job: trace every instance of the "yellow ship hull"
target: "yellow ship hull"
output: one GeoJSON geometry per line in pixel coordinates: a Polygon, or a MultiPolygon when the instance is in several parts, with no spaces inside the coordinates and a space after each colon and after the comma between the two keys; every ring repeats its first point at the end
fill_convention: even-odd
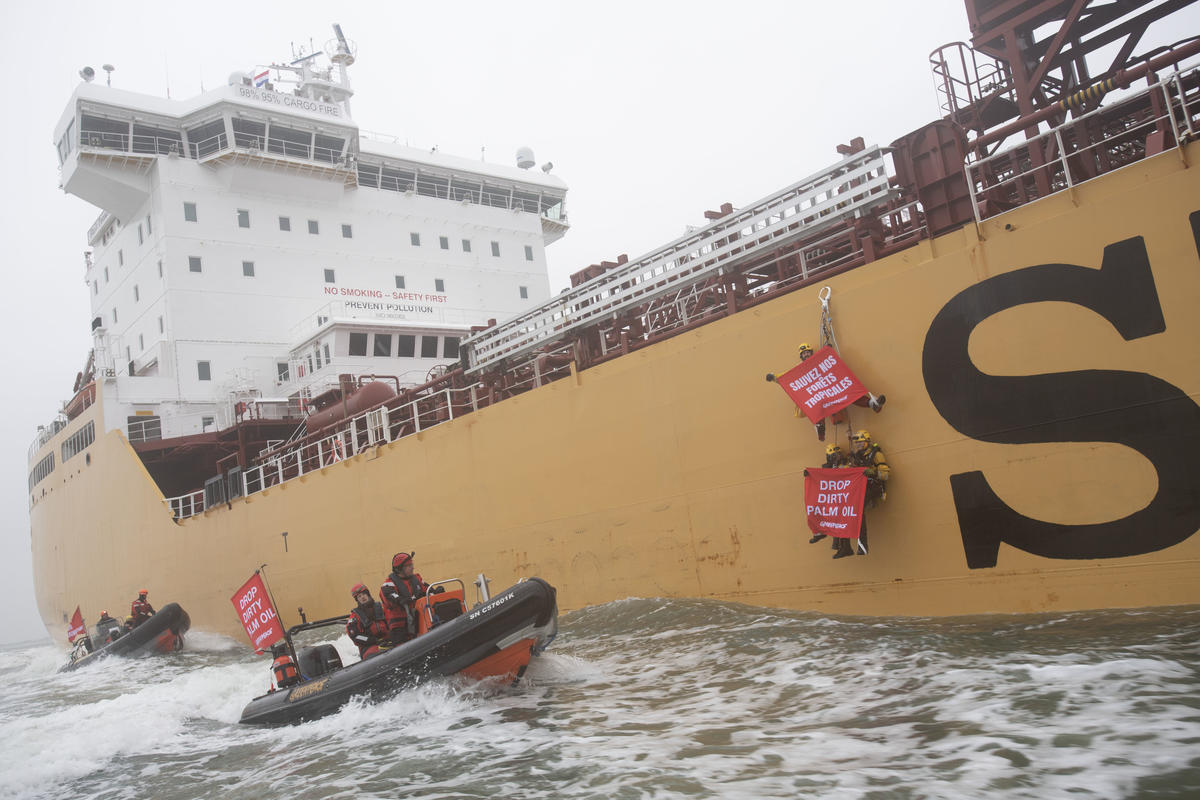
{"type": "MultiPolygon", "coordinates": [[[[851,426],[869,428],[893,470],[886,503],[869,511],[870,556],[831,560],[829,547],[807,543],[802,470],[824,461],[824,446],[765,373],[792,366],[798,342],[817,339],[820,285],[811,286],[468,415],[177,523],[124,436],[109,432],[34,488],[30,513],[37,598],[44,623],[55,634],[78,603],[90,614],[123,605],[142,587],[189,610],[195,628],[241,635],[229,597],[263,563],[285,623],[343,613],[352,605],[348,587],[361,580],[377,588],[398,550],[413,550],[426,580],[487,574],[498,588],[535,574],[555,585],[563,611],[631,596],[694,597],[841,614],[938,615],[1151,606],[1200,603],[1200,476],[1194,464],[1172,479],[1123,434],[1088,427],[1090,400],[1081,396],[1079,426],[1095,437],[1006,443],[1002,424],[988,442],[959,430],[974,423],[972,400],[988,405],[986,376],[1010,376],[1000,407],[1022,408],[1025,380],[1052,374],[1070,403],[1079,373],[1143,375],[1175,397],[1181,429],[1160,431],[1182,444],[1200,434],[1189,427],[1200,386],[1200,263],[1197,241],[1200,177],[1186,163],[1200,161],[1200,145],[1191,144],[985,222],[969,226],[828,280],[840,352],[868,388],[889,398],[882,414],[853,407],[851,426]],[[1049,273],[1086,284],[1130,253],[1144,252],[1152,278],[1133,276],[1129,297],[1119,275],[1109,287],[1134,316],[1157,302],[1162,320],[1120,333],[1109,318],[1067,294],[1039,293],[963,324],[1006,274],[1034,286],[1049,273]],[[940,359],[952,359],[958,346],[984,377],[949,398],[940,359]],[[997,501],[971,506],[979,492],[979,472],[997,501]],[[952,328],[968,338],[951,346],[936,336],[952,328]],[[994,526],[1021,521],[1011,543],[994,526]]],[[[89,419],[101,420],[102,399],[43,449],[48,452],[89,419]]],[[[1122,413],[1134,426],[1157,412],[1131,406],[1122,413]]],[[[830,438],[845,442],[845,426],[831,429],[830,438]]]]}

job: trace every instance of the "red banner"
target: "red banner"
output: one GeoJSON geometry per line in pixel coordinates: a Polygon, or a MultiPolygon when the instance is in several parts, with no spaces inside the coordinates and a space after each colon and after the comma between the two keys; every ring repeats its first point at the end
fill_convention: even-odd
{"type": "Polygon", "coordinates": [[[284,637],[284,631],[280,620],[270,601],[260,574],[256,572],[235,594],[231,600],[255,651],[260,654],[266,651],[270,646],[284,637]]]}
{"type": "Polygon", "coordinates": [[[830,346],[825,346],[809,358],[777,378],[777,382],[806,416],[814,423],[850,405],[869,392],[830,346]]]}
{"type": "Polygon", "coordinates": [[[805,471],[805,501],[808,526],[812,532],[840,538],[857,538],[859,534],[867,484],[864,468],[810,468],[805,471]]]}
{"type": "Polygon", "coordinates": [[[68,640],[73,643],[76,638],[86,633],[86,626],[82,616],[80,607],[78,605],[71,619],[67,632],[68,640]]]}

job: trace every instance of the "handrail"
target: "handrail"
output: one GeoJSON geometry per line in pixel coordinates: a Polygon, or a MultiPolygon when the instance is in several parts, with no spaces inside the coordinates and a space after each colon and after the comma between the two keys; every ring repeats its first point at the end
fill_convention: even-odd
{"type": "Polygon", "coordinates": [[[1163,144],[1177,148],[1197,137],[1197,122],[1200,118],[1200,91],[1194,91],[1189,99],[1183,80],[1184,74],[1200,67],[1197,61],[1112,104],[1100,107],[1009,148],[981,158],[973,151],[964,167],[976,223],[1006,210],[1010,205],[1072,188],[1116,167],[1142,159],[1144,153],[1130,143],[1143,143],[1149,134],[1157,130],[1169,131],[1173,140],[1163,144]],[[1133,112],[1147,105],[1146,100],[1156,93],[1160,94],[1162,112],[1112,127],[1103,138],[1090,143],[1073,135],[1077,129],[1083,131],[1099,127],[1094,121],[1115,118],[1125,109],[1133,112]],[[1031,152],[1054,153],[1044,164],[1030,157],[1031,152]],[[1047,190],[1038,192],[1038,178],[1047,190]]]}
{"type": "Polygon", "coordinates": [[[466,339],[467,373],[478,373],[504,359],[518,358],[598,320],[667,295],[683,285],[721,275],[724,267],[732,260],[775,249],[797,239],[868,213],[875,206],[886,204],[900,193],[890,185],[883,149],[876,146],[851,155],[827,169],[627,264],[598,276],[537,307],[466,339]]]}

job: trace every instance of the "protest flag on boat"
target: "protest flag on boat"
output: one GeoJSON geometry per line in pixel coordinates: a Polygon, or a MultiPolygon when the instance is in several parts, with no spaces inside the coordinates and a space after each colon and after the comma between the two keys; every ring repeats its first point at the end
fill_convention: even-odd
{"type": "Polygon", "coordinates": [[[865,468],[808,468],[805,472],[805,502],[808,527],[814,533],[843,538],[855,538],[859,537],[867,483],[865,468]]]}
{"type": "Polygon", "coordinates": [[[69,624],[67,634],[69,642],[74,642],[76,638],[86,633],[86,626],[83,619],[80,606],[77,605],[69,624]]]}
{"type": "Polygon", "coordinates": [[[867,390],[832,347],[826,346],[818,350],[811,356],[776,379],[778,384],[813,424],[853,404],[857,400],[868,394],[867,390]]]}
{"type": "Polygon", "coordinates": [[[272,604],[260,573],[256,572],[231,598],[234,607],[256,653],[262,654],[276,642],[286,637],[280,620],[272,604]]]}
{"type": "Polygon", "coordinates": [[[67,634],[69,642],[74,643],[75,639],[86,633],[86,626],[82,616],[80,607],[78,605],[71,619],[68,629],[67,634]]]}

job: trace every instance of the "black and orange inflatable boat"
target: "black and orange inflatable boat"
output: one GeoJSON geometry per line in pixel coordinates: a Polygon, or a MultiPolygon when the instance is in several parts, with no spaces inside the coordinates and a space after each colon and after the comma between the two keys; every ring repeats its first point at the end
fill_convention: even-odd
{"type": "Polygon", "coordinates": [[[64,672],[89,664],[108,656],[138,657],[160,653],[170,653],[183,649],[183,637],[190,627],[190,617],[178,603],[169,603],[159,610],[150,618],[134,629],[123,634],[91,652],[79,649],[72,653],[72,660],[57,671],[64,672]]]}
{"type": "MultiPolygon", "coordinates": [[[[460,674],[479,679],[519,680],[532,658],[548,646],[557,633],[556,590],[541,578],[529,578],[469,610],[466,606],[461,581],[447,581],[430,588],[444,590],[418,599],[416,606],[419,617],[418,635],[410,641],[343,667],[337,649],[330,643],[302,648],[297,654],[301,683],[254,698],[243,710],[240,723],[256,725],[284,725],[314,719],[336,711],[353,698],[380,699],[430,677],[460,674]]],[[[345,622],[340,617],[315,624],[345,622]]]]}

